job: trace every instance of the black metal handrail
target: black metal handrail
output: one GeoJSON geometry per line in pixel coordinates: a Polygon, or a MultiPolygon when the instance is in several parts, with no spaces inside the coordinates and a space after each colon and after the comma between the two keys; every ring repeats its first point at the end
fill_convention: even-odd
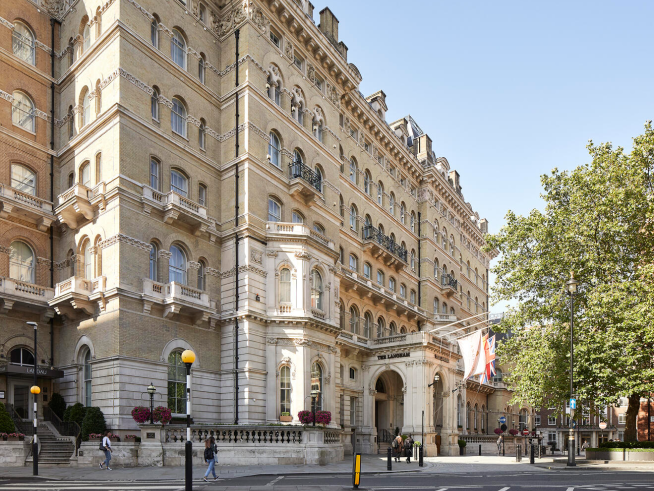
{"type": "Polygon", "coordinates": [[[81,429],[77,422],[72,421],[66,422],[62,421],[51,408],[45,406],[43,409],[43,415],[44,421],[49,421],[61,436],[70,436],[75,437],[76,444],[76,448],[79,448],[81,441],[81,429]]]}
{"type": "Polygon", "coordinates": [[[317,191],[322,192],[322,179],[319,173],[313,170],[302,162],[300,161],[295,161],[290,163],[289,164],[290,178],[293,179],[297,178],[301,178],[307,182],[317,190],[317,191]]]}
{"type": "Polygon", "coordinates": [[[17,412],[12,404],[7,403],[5,406],[7,409],[11,418],[13,421],[16,428],[16,432],[22,433],[26,435],[29,433],[30,435],[33,434],[33,426],[30,424],[25,422],[21,416],[17,412]],[[30,430],[27,430],[29,424],[30,430]]]}
{"type": "Polygon", "coordinates": [[[448,274],[444,274],[441,276],[442,280],[442,286],[454,288],[452,289],[456,290],[458,289],[458,282],[452,275],[448,274]]]}
{"type": "Polygon", "coordinates": [[[372,240],[377,243],[396,256],[405,262],[407,262],[407,249],[400,246],[390,237],[385,235],[378,229],[371,225],[366,225],[363,230],[363,240],[372,240]]]}

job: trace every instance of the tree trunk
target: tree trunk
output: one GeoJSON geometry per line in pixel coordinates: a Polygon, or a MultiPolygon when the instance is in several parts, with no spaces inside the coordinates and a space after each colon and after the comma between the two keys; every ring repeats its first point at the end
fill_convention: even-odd
{"type": "Polygon", "coordinates": [[[631,394],[628,399],[628,407],[626,415],[626,422],[624,434],[624,442],[633,442],[637,441],[637,429],[636,427],[638,414],[640,409],[640,394],[631,394]]]}

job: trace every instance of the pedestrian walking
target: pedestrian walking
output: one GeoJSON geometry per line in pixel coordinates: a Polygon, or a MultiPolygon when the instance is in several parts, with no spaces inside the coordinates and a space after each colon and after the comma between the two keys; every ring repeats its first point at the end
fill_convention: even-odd
{"type": "Polygon", "coordinates": [[[99,464],[100,469],[104,469],[106,465],[106,470],[110,471],[112,470],[109,466],[110,461],[112,457],[111,456],[112,451],[110,438],[109,437],[110,431],[106,430],[100,448],[104,452],[105,456],[105,461],[99,464]]]}
{"type": "Polygon", "coordinates": [[[413,446],[413,440],[411,436],[410,434],[404,442],[404,444],[405,454],[407,458],[406,462],[409,463],[412,456],[413,446]]]}
{"type": "Polygon", "coordinates": [[[503,442],[503,435],[500,435],[498,438],[497,442],[498,454],[499,455],[501,454],[501,450],[503,442]]]}
{"type": "Polygon", "coordinates": [[[589,443],[586,439],[582,445],[582,447],[581,447],[584,452],[586,451],[586,449],[590,447],[589,443]]]}
{"type": "Polygon", "coordinates": [[[211,472],[215,481],[219,477],[216,475],[215,466],[217,454],[217,448],[214,437],[210,437],[205,440],[204,458],[204,462],[208,464],[208,467],[203,478],[204,482],[208,482],[207,478],[211,472]]]}
{"type": "Polygon", "coordinates": [[[396,462],[399,462],[403,446],[403,441],[401,435],[398,434],[394,439],[392,443],[393,455],[395,459],[396,462]]]}

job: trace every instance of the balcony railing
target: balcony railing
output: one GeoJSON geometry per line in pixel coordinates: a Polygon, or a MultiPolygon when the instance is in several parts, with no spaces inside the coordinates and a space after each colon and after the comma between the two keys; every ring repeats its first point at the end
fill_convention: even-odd
{"type": "Polygon", "coordinates": [[[2,308],[5,310],[10,310],[15,302],[26,304],[33,306],[48,307],[48,301],[52,299],[54,295],[54,289],[9,278],[0,277],[0,297],[2,300],[2,308]]]}
{"type": "Polygon", "coordinates": [[[167,193],[163,193],[145,185],[143,187],[143,197],[144,211],[149,214],[153,207],[162,211],[164,215],[163,219],[165,223],[172,224],[176,222],[181,222],[191,226],[194,235],[199,236],[206,232],[208,233],[211,241],[215,240],[217,233],[214,220],[208,216],[206,207],[172,190],[167,193]]]}
{"type": "Polygon", "coordinates": [[[101,276],[91,279],[87,279],[82,277],[74,276],[56,284],[53,298],[49,302],[61,316],[76,310],[81,310],[85,312],[89,315],[95,315],[95,308],[92,303],[97,301],[102,311],[107,303],[103,296],[106,289],[106,276],[101,276]]]}
{"type": "Polygon", "coordinates": [[[334,242],[321,233],[314,230],[302,223],[276,222],[267,222],[266,229],[269,234],[274,234],[298,236],[303,236],[308,237],[333,250],[335,247],[334,242]]]}
{"type": "Polygon", "coordinates": [[[396,256],[406,263],[407,261],[407,250],[396,243],[394,241],[391,237],[385,235],[379,230],[373,226],[367,224],[363,229],[363,237],[364,241],[369,240],[379,245],[392,254],[396,256]]]}
{"type": "Polygon", "coordinates": [[[300,161],[290,162],[289,165],[290,180],[299,178],[304,180],[319,192],[322,192],[322,179],[320,175],[302,162],[300,161]]]}
{"type": "Polygon", "coordinates": [[[194,314],[197,322],[205,321],[209,319],[210,315],[216,312],[215,301],[210,300],[208,293],[202,290],[175,282],[164,284],[145,278],[143,281],[143,298],[149,311],[152,303],[159,303],[165,305],[164,316],[171,319],[175,314],[179,314],[182,309],[187,313],[194,314]]]}
{"type": "Polygon", "coordinates": [[[443,287],[455,289],[453,290],[458,291],[458,282],[452,275],[448,274],[443,274],[441,277],[441,283],[443,287]]]}
{"type": "Polygon", "coordinates": [[[42,231],[47,231],[51,224],[55,219],[52,212],[52,203],[14,188],[4,186],[0,183],[0,218],[6,218],[10,215],[18,215],[22,218],[27,217],[35,220],[38,228],[42,231]]]}

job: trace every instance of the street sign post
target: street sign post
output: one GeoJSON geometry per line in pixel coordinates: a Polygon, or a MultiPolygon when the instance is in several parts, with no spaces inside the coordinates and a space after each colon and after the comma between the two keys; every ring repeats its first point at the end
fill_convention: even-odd
{"type": "Polygon", "coordinates": [[[572,398],[570,400],[570,409],[576,410],[576,399],[572,398]]]}
{"type": "Polygon", "coordinates": [[[499,419],[499,421],[501,424],[505,424],[506,422],[506,418],[505,416],[501,416],[499,419]]]}

